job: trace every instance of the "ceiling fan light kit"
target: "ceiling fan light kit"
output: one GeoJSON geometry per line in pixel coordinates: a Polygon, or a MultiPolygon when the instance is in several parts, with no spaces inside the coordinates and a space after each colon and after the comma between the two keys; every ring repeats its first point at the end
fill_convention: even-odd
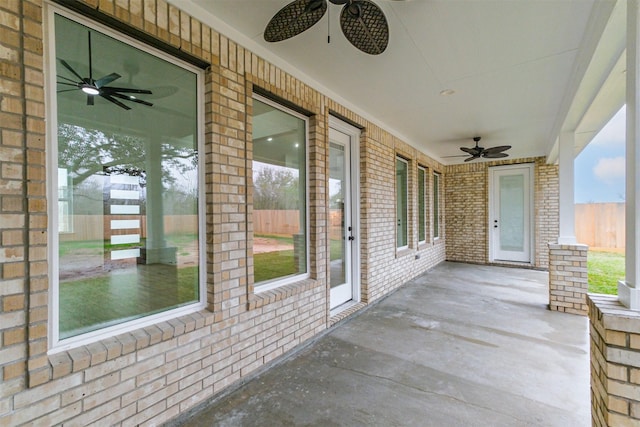
{"type": "MultiPolygon", "coordinates": [[[[373,55],[382,54],[387,49],[389,38],[389,32],[387,20],[381,9],[372,0],[329,0],[332,4],[343,6],[340,16],[340,25],[345,36],[350,43],[361,51],[373,55]]],[[[265,28],[264,39],[268,42],[279,42],[295,36],[307,30],[317,23],[326,13],[328,5],[326,0],[294,0],[274,15],[265,28]]]]}
{"type": "Polygon", "coordinates": [[[76,87],[73,89],[68,89],[58,90],[58,93],[72,91],[78,89],[88,96],[86,104],[90,106],[94,106],[94,97],[99,96],[125,110],[129,110],[132,108],[117,99],[119,99],[149,106],[153,106],[152,103],[139,99],[131,94],[152,94],[151,90],[106,86],[110,83],[120,78],[121,75],[114,73],[109,74],[97,80],[93,79],[91,31],[88,31],[88,41],[89,77],[82,77],[69,63],[62,59],[59,59],[60,64],[79,80],[79,81],[60,75],[57,76],[64,81],[57,81],[59,85],[76,87]]]}

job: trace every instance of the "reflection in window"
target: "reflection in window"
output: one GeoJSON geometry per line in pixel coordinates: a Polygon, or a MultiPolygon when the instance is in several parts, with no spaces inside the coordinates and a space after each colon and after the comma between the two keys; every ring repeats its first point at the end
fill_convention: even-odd
{"type": "Polygon", "coordinates": [[[397,247],[400,248],[408,246],[408,165],[407,161],[401,158],[396,158],[396,204],[397,226],[397,247]]]}
{"type": "Polygon", "coordinates": [[[305,274],[307,270],[306,167],[306,120],[291,112],[286,112],[262,100],[253,99],[253,153],[252,170],[253,174],[254,240],[253,244],[254,262],[254,284],[259,285],[273,283],[279,279],[305,274]]]}
{"type": "Polygon", "coordinates": [[[70,181],[68,171],[64,168],[58,168],[58,233],[67,233],[72,232],[73,225],[72,218],[72,214],[73,204],[72,200],[73,194],[70,187],[70,181]]]}
{"type": "Polygon", "coordinates": [[[433,235],[434,239],[439,238],[440,236],[440,174],[435,173],[433,175],[433,235]]]}
{"type": "Polygon", "coordinates": [[[419,242],[422,243],[426,241],[426,175],[426,171],[423,167],[419,167],[418,171],[418,238],[419,242]]]}
{"type": "Polygon", "coordinates": [[[197,99],[197,74],[60,16],[55,16],[55,33],[58,197],[58,338],[64,339],[161,312],[199,302],[197,99]],[[77,84],[78,76],[97,86],[100,93],[106,94],[104,87],[125,88],[125,97],[86,94],[77,84]],[[138,94],[137,89],[149,89],[152,93],[138,94]],[[91,43],[92,63],[89,68],[89,47],[91,43]],[[136,96],[153,105],[137,102],[136,96]]]}

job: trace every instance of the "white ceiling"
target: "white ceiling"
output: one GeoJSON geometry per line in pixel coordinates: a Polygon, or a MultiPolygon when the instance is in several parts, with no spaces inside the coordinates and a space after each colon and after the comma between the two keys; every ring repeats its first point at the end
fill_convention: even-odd
{"type": "Polygon", "coordinates": [[[309,30],[291,39],[276,43],[267,43],[261,36],[271,17],[291,0],[169,0],[174,4],[202,20],[212,27],[385,128],[412,145],[446,164],[462,162],[464,157],[447,158],[443,156],[463,154],[458,146],[473,146],[472,136],[482,136],[481,146],[512,145],[509,155],[514,158],[549,155],[570,109],[575,110],[574,98],[611,14],[615,0],[410,0],[404,1],[374,0],[384,12],[389,23],[390,39],[387,50],[379,56],[368,55],[354,48],[344,37],[339,26],[340,7],[329,3],[330,31],[327,16],[309,30]],[[456,92],[444,97],[440,92],[448,88],[456,92]],[[331,44],[327,43],[328,30],[331,35],[331,44]]]}

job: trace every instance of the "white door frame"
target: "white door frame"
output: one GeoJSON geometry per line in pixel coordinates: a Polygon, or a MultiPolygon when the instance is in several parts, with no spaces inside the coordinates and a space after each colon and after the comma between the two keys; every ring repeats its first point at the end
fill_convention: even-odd
{"type": "Polygon", "coordinates": [[[518,164],[489,167],[489,184],[488,188],[489,194],[489,221],[487,225],[488,229],[489,259],[490,262],[515,262],[533,264],[535,239],[534,230],[534,163],[524,163],[518,164]],[[498,250],[499,240],[499,228],[495,228],[495,222],[499,215],[499,199],[496,194],[497,188],[496,177],[499,172],[513,170],[524,169],[525,183],[525,188],[528,193],[525,197],[528,205],[525,209],[525,225],[528,235],[525,242],[527,252],[521,258],[517,255],[511,259],[500,254],[498,250]]]}
{"type": "MultiPolygon", "coordinates": [[[[360,175],[359,154],[360,130],[332,116],[329,116],[329,140],[330,142],[335,131],[347,136],[349,140],[348,145],[350,149],[348,154],[349,160],[347,165],[350,169],[350,180],[351,190],[349,195],[351,224],[352,229],[351,234],[355,239],[351,241],[350,260],[350,270],[345,273],[350,276],[351,288],[351,302],[354,303],[360,302],[360,274],[361,269],[360,264],[360,258],[361,254],[360,245],[360,175]]],[[[345,303],[341,301],[340,303],[335,304],[329,301],[332,316],[335,312],[341,310],[345,303]]],[[[330,289],[330,270],[327,275],[327,285],[330,289]]]]}

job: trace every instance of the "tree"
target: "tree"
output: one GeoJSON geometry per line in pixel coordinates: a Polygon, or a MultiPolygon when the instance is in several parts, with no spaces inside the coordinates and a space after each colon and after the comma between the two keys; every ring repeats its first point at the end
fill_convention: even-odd
{"type": "MultiPolygon", "coordinates": [[[[136,136],[85,128],[69,124],[61,124],[58,129],[58,167],[66,168],[75,185],[78,186],[91,176],[96,175],[126,174],[132,176],[139,176],[141,185],[144,186],[146,182],[146,171],[147,145],[144,138],[136,136]]],[[[197,151],[191,147],[185,147],[164,142],[156,142],[161,144],[162,172],[162,183],[172,183],[175,179],[171,173],[173,169],[182,173],[197,168],[197,151]]]]}
{"type": "Polygon", "coordinates": [[[298,179],[291,170],[266,166],[256,170],[253,181],[254,189],[254,208],[260,210],[274,210],[297,209],[299,204],[298,179]]]}

